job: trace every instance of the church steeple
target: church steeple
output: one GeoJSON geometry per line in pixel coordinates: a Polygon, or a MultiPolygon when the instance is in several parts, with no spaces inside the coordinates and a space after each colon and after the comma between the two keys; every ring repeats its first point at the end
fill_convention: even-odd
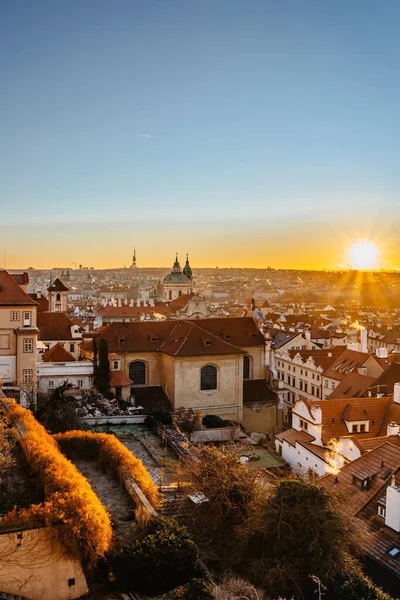
{"type": "Polygon", "coordinates": [[[180,264],[178,260],[178,255],[176,252],[176,259],[172,269],[172,273],[181,273],[181,269],[180,264]]]}
{"type": "Polygon", "coordinates": [[[134,247],[133,255],[132,260],[131,268],[137,268],[136,257],[136,248],[134,247]]]}
{"type": "Polygon", "coordinates": [[[191,280],[193,276],[192,270],[189,263],[188,254],[186,256],[186,261],[185,266],[183,270],[183,272],[189,280],[191,280]]]}

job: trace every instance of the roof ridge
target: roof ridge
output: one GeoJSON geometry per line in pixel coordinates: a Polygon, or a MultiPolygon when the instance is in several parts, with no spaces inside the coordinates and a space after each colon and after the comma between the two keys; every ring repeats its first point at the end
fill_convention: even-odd
{"type": "Polygon", "coordinates": [[[237,346],[227,341],[208,331],[193,321],[185,320],[185,322],[190,322],[199,329],[206,333],[208,335],[216,339],[220,342],[222,341],[223,343],[228,345],[231,346],[236,349],[243,350],[240,346],[237,346]]]}

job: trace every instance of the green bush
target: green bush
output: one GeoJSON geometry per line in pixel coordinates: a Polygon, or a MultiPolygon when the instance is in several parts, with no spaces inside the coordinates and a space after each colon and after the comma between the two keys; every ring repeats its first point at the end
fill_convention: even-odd
{"type": "Polygon", "coordinates": [[[185,584],[193,578],[195,574],[198,552],[185,527],[179,525],[175,519],[162,517],[155,517],[150,522],[147,535],[142,539],[137,541],[121,552],[111,557],[111,565],[119,583],[126,589],[154,595],[160,594],[185,584]]]}
{"type": "Polygon", "coordinates": [[[150,417],[151,417],[156,421],[162,424],[167,425],[172,425],[173,423],[172,415],[169,411],[163,410],[159,410],[151,413],[150,417]]]}
{"type": "Polygon", "coordinates": [[[349,580],[346,581],[335,589],[335,600],[393,600],[391,596],[387,594],[380,588],[374,585],[370,579],[361,573],[360,572],[359,576],[355,576],[349,580]]]}
{"type": "Polygon", "coordinates": [[[205,415],[202,421],[203,425],[207,428],[218,428],[227,427],[231,426],[231,422],[223,419],[217,415],[205,415]]]}

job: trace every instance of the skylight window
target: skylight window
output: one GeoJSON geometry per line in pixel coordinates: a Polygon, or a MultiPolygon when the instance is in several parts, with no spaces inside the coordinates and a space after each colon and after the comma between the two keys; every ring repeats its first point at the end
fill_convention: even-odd
{"type": "Polygon", "coordinates": [[[387,551],[388,555],[392,557],[396,557],[400,555],[400,547],[396,546],[393,546],[388,552],[387,551]]]}

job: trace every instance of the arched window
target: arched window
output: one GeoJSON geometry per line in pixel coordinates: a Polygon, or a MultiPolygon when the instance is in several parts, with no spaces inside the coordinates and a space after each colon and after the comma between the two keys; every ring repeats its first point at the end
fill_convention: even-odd
{"type": "Polygon", "coordinates": [[[183,295],[182,294],[182,292],[180,289],[179,291],[179,296],[183,295]]]}
{"type": "Polygon", "coordinates": [[[142,361],[135,361],[129,364],[129,378],[133,381],[134,385],[146,385],[146,363],[142,361]]]}
{"type": "Polygon", "coordinates": [[[57,293],[56,296],[56,301],[60,301],[61,300],[61,296],[60,293],[57,293]]]}
{"type": "Polygon", "coordinates": [[[205,365],[201,370],[201,390],[217,390],[217,368],[212,365],[205,365]]]}
{"type": "Polygon", "coordinates": [[[243,379],[250,379],[250,364],[251,366],[250,357],[246,355],[245,355],[243,358],[243,379]]]}
{"type": "Polygon", "coordinates": [[[170,290],[169,293],[169,300],[172,300],[172,290],[170,290]]]}

